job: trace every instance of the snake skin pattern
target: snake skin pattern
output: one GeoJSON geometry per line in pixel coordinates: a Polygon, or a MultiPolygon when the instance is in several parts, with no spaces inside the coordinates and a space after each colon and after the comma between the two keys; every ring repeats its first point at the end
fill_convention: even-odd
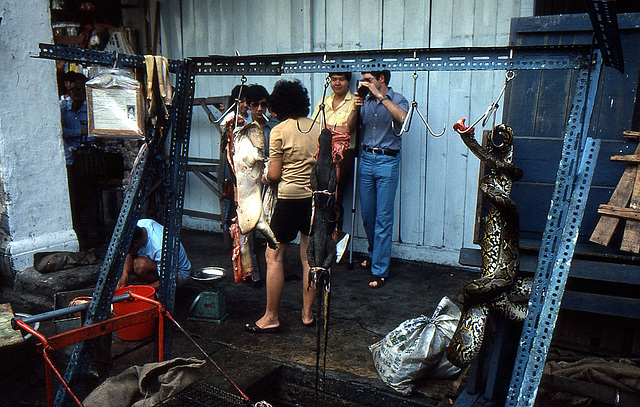
{"type": "Polygon", "coordinates": [[[492,311],[512,320],[521,321],[526,317],[527,303],[531,290],[532,279],[517,278],[519,267],[519,218],[516,205],[509,197],[513,183],[522,177],[522,171],[513,165],[513,130],[503,124],[494,127],[490,134],[487,147],[483,147],[475,140],[473,128],[467,129],[462,118],[454,127],[467,147],[475,155],[490,168],[490,173],[481,179],[480,188],[490,205],[483,224],[481,277],[467,284],[463,289],[464,305],[460,321],[447,350],[447,356],[450,362],[457,366],[466,366],[478,355],[484,337],[487,315],[492,311]]]}

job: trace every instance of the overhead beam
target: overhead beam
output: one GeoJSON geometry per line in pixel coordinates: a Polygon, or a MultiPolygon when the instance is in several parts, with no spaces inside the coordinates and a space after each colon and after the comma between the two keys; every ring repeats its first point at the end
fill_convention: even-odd
{"type": "Polygon", "coordinates": [[[196,63],[195,75],[274,75],[304,73],[320,73],[344,71],[380,70],[385,69],[392,71],[445,71],[543,69],[577,69],[583,67],[590,51],[587,46],[567,45],[563,46],[472,47],[460,48],[434,48],[391,50],[372,50],[337,52],[326,52],[239,56],[214,56],[189,58],[196,63]]]}

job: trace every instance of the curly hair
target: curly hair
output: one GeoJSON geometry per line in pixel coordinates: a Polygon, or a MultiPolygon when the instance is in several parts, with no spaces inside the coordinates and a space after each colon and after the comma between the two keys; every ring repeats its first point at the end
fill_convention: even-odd
{"type": "Polygon", "coordinates": [[[277,117],[280,122],[290,118],[306,117],[309,113],[310,100],[306,89],[299,80],[288,81],[283,79],[276,82],[269,98],[270,109],[277,117]]]}

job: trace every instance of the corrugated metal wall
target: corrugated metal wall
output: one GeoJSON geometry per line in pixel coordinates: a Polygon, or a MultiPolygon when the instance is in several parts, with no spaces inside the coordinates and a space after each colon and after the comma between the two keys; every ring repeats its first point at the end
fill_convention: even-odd
{"type": "MultiPolygon", "coordinates": [[[[300,0],[253,1],[241,0],[181,0],[161,3],[161,37],[163,54],[171,59],[215,54],[232,55],[237,51],[240,55],[351,50],[404,49],[431,47],[507,46],[511,18],[533,15],[533,0],[453,0],[449,1],[393,0],[328,0],[322,1],[300,0]]],[[[417,115],[403,141],[401,184],[396,205],[397,214],[394,238],[394,257],[456,265],[460,247],[472,247],[479,163],[467,150],[450,126],[461,117],[479,117],[493,101],[504,82],[504,72],[418,72],[415,100],[434,130],[447,126],[445,135],[439,138],[427,136],[425,127],[417,115]]],[[[189,157],[218,158],[219,136],[197,105],[194,109],[189,157]]],[[[205,185],[190,174],[185,197],[185,209],[219,214],[217,199],[205,185]]],[[[237,77],[196,77],[196,97],[226,95],[241,79],[237,77]]],[[[392,72],[390,85],[411,101],[413,96],[413,72],[392,72]]],[[[322,96],[325,75],[309,74],[298,78],[308,87],[313,104],[322,96]]],[[[219,230],[218,226],[203,220],[186,218],[185,227],[219,230]]],[[[279,77],[253,76],[246,83],[258,83],[270,90],[279,77]]],[[[357,237],[365,237],[358,211],[355,224],[357,237]]],[[[364,239],[356,239],[356,249],[365,249],[364,239]]],[[[348,206],[351,198],[347,196],[344,204],[348,206]]]]}

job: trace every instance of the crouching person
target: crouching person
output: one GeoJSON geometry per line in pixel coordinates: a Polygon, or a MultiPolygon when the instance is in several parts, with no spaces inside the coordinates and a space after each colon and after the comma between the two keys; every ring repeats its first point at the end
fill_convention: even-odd
{"type": "MultiPolygon", "coordinates": [[[[159,286],[159,281],[158,264],[161,260],[163,236],[163,226],[154,220],[148,219],[140,219],[137,223],[129,250],[124,263],[122,275],[118,282],[117,287],[118,288],[128,285],[132,275],[135,275],[137,281],[143,284],[151,286],[158,290],[159,286]]],[[[179,246],[178,265],[176,279],[176,285],[180,286],[189,280],[191,265],[181,242],[179,246]]]]}

